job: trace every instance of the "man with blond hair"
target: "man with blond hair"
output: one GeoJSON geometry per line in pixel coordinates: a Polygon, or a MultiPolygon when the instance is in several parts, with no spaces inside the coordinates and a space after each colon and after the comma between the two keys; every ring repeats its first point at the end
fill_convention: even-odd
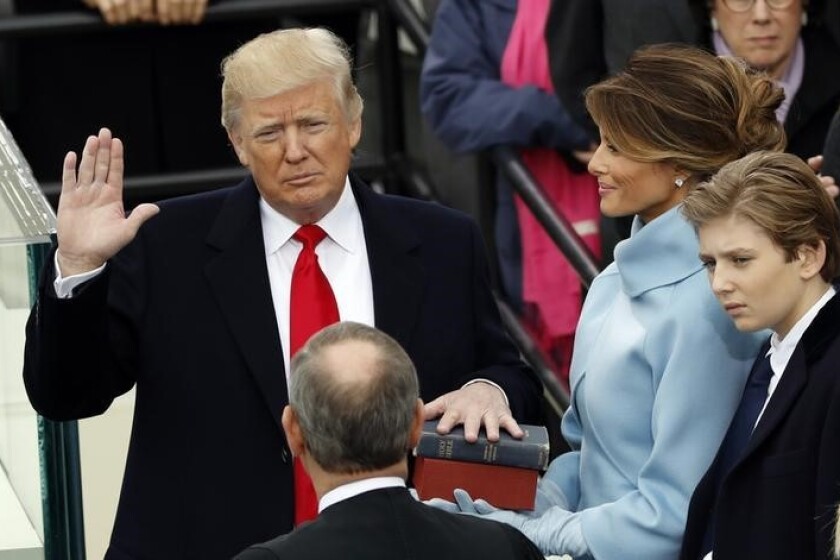
{"type": "Polygon", "coordinates": [[[536,422],[540,387],[504,333],[488,285],[482,241],[473,221],[441,206],[377,194],[347,172],[361,133],[362,102],[353,84],[345,45],[325,29],[286,29],[262,35],[243,45],[223,62],[222,120],[234,150],[251,175],[235,187],[138,207],[125,217],[122,202],[123,144],[106,128],[87,140],[78,165],[73,151],[66,156],[58,215],[58,247],[46,270],[28,327],[24,376],[30,400],[39,413],[59,421],[101,414],[117,396],[137,385],[135,417],[119,507],[107,558],[228,558],[246,546],[286,532],[316,513],[317,500],[300,462],[293,460],[281,427],[291,355],[318,329],[340,319],[375,325],[402,344],[417,367],[426,418],[439,417],[442,432],[461,422],[472,437],[483,424],[492,438],[502,429],[521,434],[517,421],[536,422]]]}

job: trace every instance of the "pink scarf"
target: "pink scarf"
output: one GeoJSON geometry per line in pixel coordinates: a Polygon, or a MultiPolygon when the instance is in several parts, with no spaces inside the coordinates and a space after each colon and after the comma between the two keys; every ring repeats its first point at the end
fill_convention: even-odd
{"type": "MultiPolygon", "coordinates": [[[[549,340],[574,334],[581,308],[581,283],[573,269],[518,195],[515,199],[521,233],[523,262],[523,300],[537,307],[545,335],[549,340]]],[[[587,173],[573,173],[555,150],[548,148],[526,148],[521,150],[522,159],[554,205],[572,224],[595,255],[600,255],[600,241],[598,226],[600,217],[598,192],[596,179],[587,173]]],[[[553,94],[554,90],[549,71],[548,55],[544,32],[551,0],[523,0],[518,3],[516,16],[501,63],[501,77],[503,82],[511,86],[534,85],[553,94]]]]}

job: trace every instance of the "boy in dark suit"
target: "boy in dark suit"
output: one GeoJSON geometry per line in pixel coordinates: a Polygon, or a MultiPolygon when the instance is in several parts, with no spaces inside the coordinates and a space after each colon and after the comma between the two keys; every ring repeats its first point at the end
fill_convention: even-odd
{"type": "Polygon", "coordinates": [[[700,257],[708,270],[713,291],[740,331],[753,331],[770,328],[773,332],[757,358],[735,416],[714,461],[692,495],[681,557],[685,560],[830,558],[834,512],[840,496],[840,444],[840,304],[833,284],[840,260],[840,224],[837,209],[811,168],[795,156],[772,152],[758,152],[725,166],[710,181],[689,194],[682,210],[699,231],[700,257]]]}
{"type": "Polygon", "coordinates": [[[410,358],[394,340],[374,328],[357,323],[344,322],[318,332],[293,358],[289,402],[283,412],[283,425],[288,443],[311,477],[319,499],[320,517],[283,536],[249,548],[235,558],[242,560],[285,558],[304,559],[357,558],[390,560],[394,558],[439,559],[481,558],[491,560],[543,558],[538,549],[519,531],[500,523],[447,513],[416,501],[406,489],[407,451],[417,445],[423,421],[423,404],[419,397],[417,377],[410,358]]]}

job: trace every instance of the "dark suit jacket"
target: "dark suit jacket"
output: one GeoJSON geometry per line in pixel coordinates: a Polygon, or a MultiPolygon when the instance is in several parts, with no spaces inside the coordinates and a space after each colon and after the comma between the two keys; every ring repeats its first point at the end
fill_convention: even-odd
{"type": "Polygon", "coordinates": [[[598,140],[598,132],[586,110],[583,96],[586,88],[623,69],[627,61],[636,49],[644,45],[669,42],[695,43],[700,40],[699,29],[694,22],[687,0],[552,0],[548,21],[545,28],[546,40],[549,47],[551,76],[555,91],[565,107],[578,122],[589,129],[594,141],[598,140]]]}
{"type": "Polygon", "coordinates": [[[384,560],[406,559],[421,560],[459,560],[468,559],[497,560],[543,560],[543,555],[524,535],[512,527],[493,521],[441,511],[414,500],[404,488],[388,488],[364,493],[330,506],[315,520],[300,527],[292,533],[250,548],[237,555],[235,560],[273,560],[277,559],[314,560],[347,559],[384,560]]]}
{"type": "Polygon", "coordinates": [[[823,175],[833,176],[835,179],[840,178],[840,107],[838,107],[838,111],[835,115],[830,126],[823,152],[825,160],[821,171],[823,175]]]}
{"type": "MultiPolygon", "coordinates": [[[[160,214],[143,226],[136,240],[111,260],[105,271],[68,300],[55,299],[51,286],[54,273],[50,257],[27,329],[24,378],[30,400],[38,412],[57,421],[102,414],[115,397],[137,384],[134,424],[109,558],[228,558],[246,546],[290,531],[293,517],[292,468],[280,421],[287,394],[279,334],[271,300],[255,183],[250,178],[235,187],[162,202],[160,214]]],[[[459,213],[433,204],[377,194],[357,182],[353,188],[361,211],[371,271],[376,325],[401,343],[417,365],[422,397],[427,400],[454,389],[473,377],[486,377],[504,386],[517,419],[533,423],[538,417],[539,385],[504,333],[488,286],[483,246],[474,222],[459,213]]]]}
{"type": "Polygon", "coordinates": [[[774,559],[825,559],[833,557],[830,553],[836,506],[840,498],[840,319],[840,297],[834,296],[819,313],[798,344],[782,377],[750,440],[744,456],[723,479],[720,494],[716,497],[719,454],[697,487],[691,499],[681,558],[694,560],[699,557],[706,525],[712,508],[716,509],[715,560],[774,559]]]}

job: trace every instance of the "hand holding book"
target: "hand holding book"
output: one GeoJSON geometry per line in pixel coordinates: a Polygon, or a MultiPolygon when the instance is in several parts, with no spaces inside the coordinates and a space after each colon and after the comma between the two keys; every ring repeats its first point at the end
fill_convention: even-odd
{"type": "Polygon", "coordinates": [[[588,550],[579,527],[580,520],[578,515],[556,506],[553,506],[539,514],[534,512],[522,513],[506,510],[500,510],[483,500],[472,500],[468,493],[458,488],[454,493],[455,502],[460,513],[490,519],[513,526],[527,536],[545,555],[568,554],[572,556],[583,556],[588,550]]]}

